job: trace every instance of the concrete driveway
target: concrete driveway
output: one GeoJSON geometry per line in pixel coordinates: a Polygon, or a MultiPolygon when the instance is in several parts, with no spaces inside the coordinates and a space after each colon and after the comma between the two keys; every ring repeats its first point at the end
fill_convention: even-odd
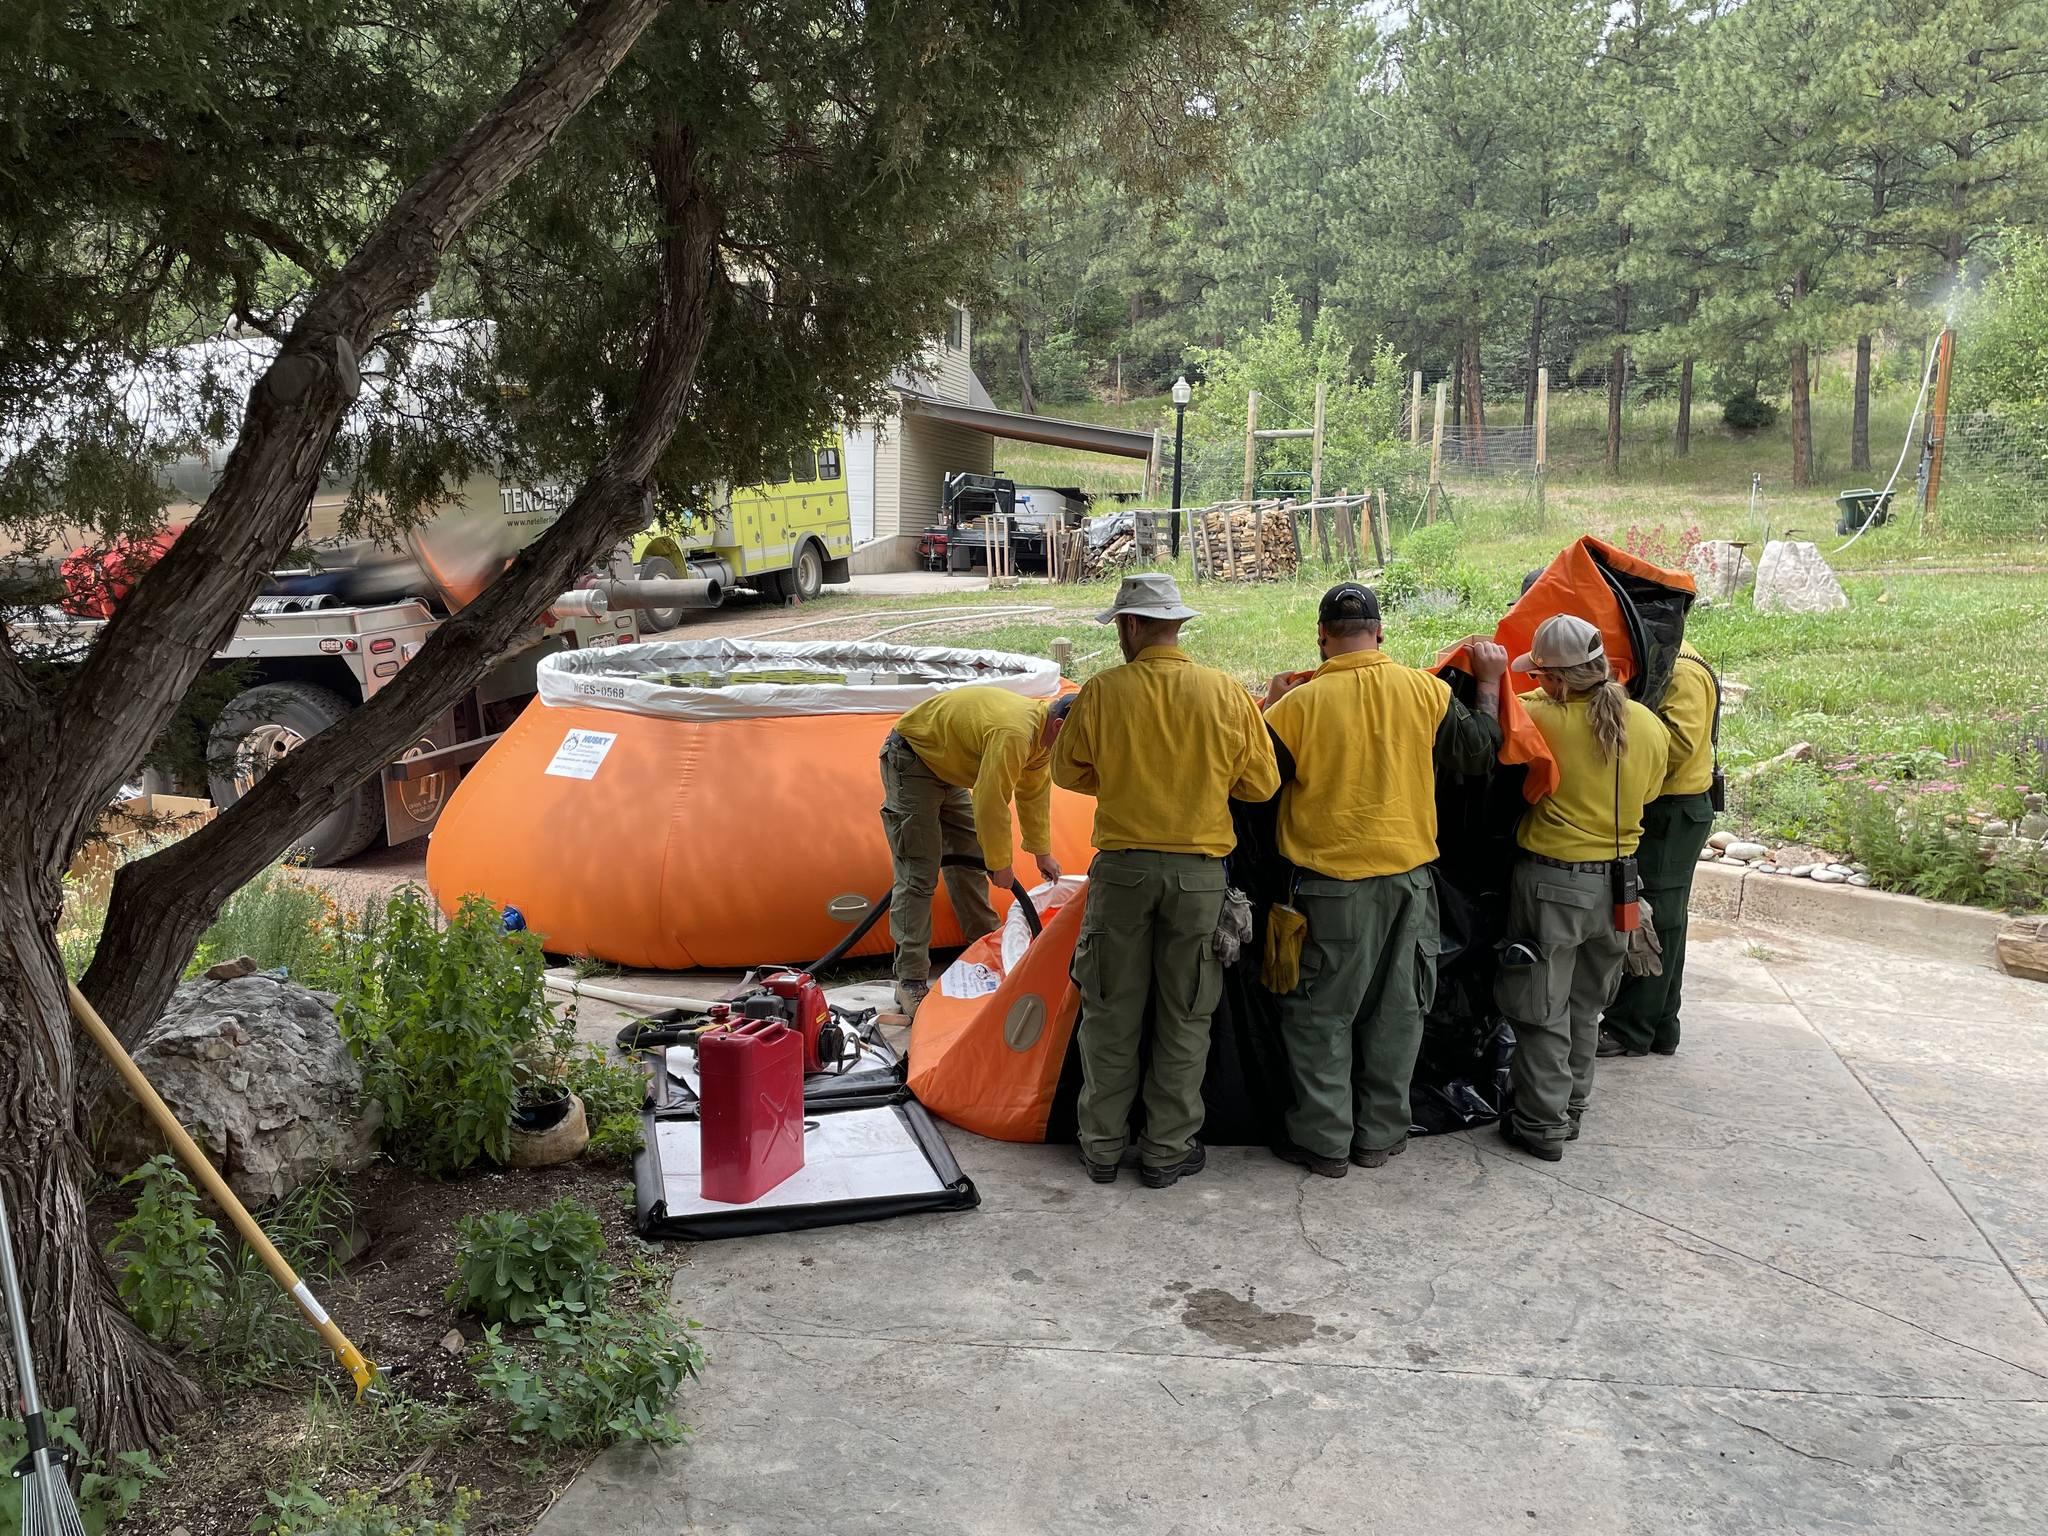
{"type": "Polygon", "coordinates": [[[976,1213],[696,1246],[675,1287],[677,1307],[704,1323],[710,1370],[682,1403],[695,1442],[660,1455],[623,1449],[600,1458],[542,1522],[545,1536],[675,1533],[1718,1532],[2012,1532],[2043,1529],[2048,1487],[2048,987],[1818,939],[1751,938],[1703,927],[1681,1055],[1604,1064],[1584,1136],[1556,1166],[1511,1153],[1491,1130],[1421,1141],[1383,1171],[1317,1181],[1255,1149],[1218,1149],[1206,1173],[1167,1192],[1086,1183],[1067,1148],[1004,1145],[948,1133],[985,1201],[976,1213]]]}

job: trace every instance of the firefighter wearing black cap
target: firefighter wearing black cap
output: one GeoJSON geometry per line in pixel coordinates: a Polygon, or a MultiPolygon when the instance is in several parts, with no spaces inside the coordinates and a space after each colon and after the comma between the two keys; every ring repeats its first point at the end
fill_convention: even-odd
{"type": "Polygon", "coordinates": [[[1486,773],[1499,750],[1498,684],[1508,665],[1505,649],[1484,640],[1467,642],[1479,688],[1477,713],[1468,711],[1435,675],[1399,664],[1383,651],[1381,612],[1374,592],[1351,582],[1326,592],[1319,607],[1317,635],[1322,664],[1313,674],[1283,674],[1273,680],[1264,708],[1281,775],[1278,845],[1295,870],[1292,904],[1306,921],[1297,986],[1281,1000],[1280,1021],[1294,1093],[1278,1155],[1325,1177],[1342,1177],[1350,1166],[1378,1168],[1404,1149],[1410,1124],[1409,1088],[1426,1016],[1434,995],[1440,919],[1429,865],[1436,859],[1436,772],[1486,773]]]}

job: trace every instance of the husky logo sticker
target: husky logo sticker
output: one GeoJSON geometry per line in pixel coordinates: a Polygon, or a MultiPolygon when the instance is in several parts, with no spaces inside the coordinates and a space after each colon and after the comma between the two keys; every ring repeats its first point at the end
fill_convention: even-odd
{"type": "Polygon", "coordinates": [[[546,775],[590,781],[594,777],[617,738],[617,734],[572,728],[567,734],[545,771],[546,775]]]}

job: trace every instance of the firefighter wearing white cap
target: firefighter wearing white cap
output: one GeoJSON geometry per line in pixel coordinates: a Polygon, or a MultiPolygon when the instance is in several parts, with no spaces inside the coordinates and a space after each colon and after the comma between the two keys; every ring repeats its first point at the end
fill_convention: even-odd
{"type": "Polygon", "coordinates": [[[1619,985],[1628,945],[1621,882],[1632,875],[1646,803],[1658,794],[1665,778],[1669,748],[1667,730],[1651,711],[1630,699],[1612,675],[1598,628],[1580,617],[1556,614],[1537,628],[1528,653],[1512,664],[1541,686],[1521,698],[1560,769],[1558,786],[1524,814],[1516,836],[1520,851],[1512,876],[1509,931],[1496,984],[1496,1002],[1516,1027],[1512,1111],[1500,1119],[1503,1138],[1546,1162],[1562,1159],[1564,1141],[1576,1138],[1591,1091],[1601,1015],[1619,985]]]}
{"type": "Polygon", "coordinates": [[[1142,574],[1125,578],[1114,603],[1097,621],[1115,626],[1125,663],[1096,675],[1081,689],[1054,748],[1052,775],[1058,786],[1096,797],[1089,893],[1072,969],[1084,1006],[1077,1041],[1084,1076],[1077,1109],[1081,1157],[1092,1180],[1114,1182],[1129,1136],[1129,1115],[1141,1087],[1139,1047],[1149,1009],[1153,1029],[1142,1084],[1145,1120],[1139,1147],[1141,1179],[1148,1187],[1165,1188],[1205,1166],[1200,1141],[1210,1020],[1221,994],[1221,965],[1211,944],[1226,892],[1223,859],[1236,845],[1229,799],[1267,800],[1280,788],[1274,753],[1258,708],[1245,688],[1220,671],[1198,665],[1177,645],[1181,624],[1195,616],[1166,574],[1142,574]]]}

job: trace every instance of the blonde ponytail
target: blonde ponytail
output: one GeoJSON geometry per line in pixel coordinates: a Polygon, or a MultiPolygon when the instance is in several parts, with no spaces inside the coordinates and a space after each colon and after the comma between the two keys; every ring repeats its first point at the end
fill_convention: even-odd
{"type": "Polygon", "coordinates": [[[1626,706],[1628,702],[1627,690],[1612,678],[1608,664],[1603,656],[1574,667],[1559,669],[1554,673],[1572,698],[1588,699],[1588,719],[1604,759],[1615,762],[1626,755],[1628,742],[1626,706]]]}

